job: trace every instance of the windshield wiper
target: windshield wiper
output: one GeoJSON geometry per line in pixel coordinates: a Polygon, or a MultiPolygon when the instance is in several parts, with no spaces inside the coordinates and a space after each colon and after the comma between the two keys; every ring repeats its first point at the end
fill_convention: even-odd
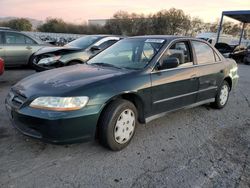
{"type": "Polygon", "coordinates": [[[119,69],[121,68],[114,65],[106,63],[93,63],[89,65],[94,65],[103,66],[110,67],[119,68],[119,69]]]}

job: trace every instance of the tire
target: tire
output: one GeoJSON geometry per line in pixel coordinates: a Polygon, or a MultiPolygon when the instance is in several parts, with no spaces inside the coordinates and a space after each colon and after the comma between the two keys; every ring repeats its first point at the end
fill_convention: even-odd
{"type": "Polygon", "coordinates": [[[124,148],[129,144],[133,137],[135,133],[136,127],[138,123],[138,119],[137,110],[135,106],[130,102],[126,100],[121,99],[117,99],[110,104],[108,106],[102,114],[101,118],[99,122],[99,140],[102,145],[114,151],[118,151],[123,149],[124,148]]]}
{"type": "Polygon", "coordinates": [[[40,72],[48,70],[48,69],[42,67],[37,65],[38,64],[34,64],[33,62],[35,58],[35,56],[32,56],[30,59],[29,63],[29,67],[36,71],[36,72],[40,72]]]}
{"type": "Polygon", "coordinates": [[[217,93],[215,99],[215,101],[216,102],[212,103],[212,107],[216,108],[217,109],[221,109],[225,107],[228,101],[230,91],[230,87],[227,81],[224,80],[217,93]]]}
{"type": "Polygon", "coordinates": [[[35,67],[33,65],[34,55],[32,54],[29,59],[27,66],[32,69],[35,67]]]}

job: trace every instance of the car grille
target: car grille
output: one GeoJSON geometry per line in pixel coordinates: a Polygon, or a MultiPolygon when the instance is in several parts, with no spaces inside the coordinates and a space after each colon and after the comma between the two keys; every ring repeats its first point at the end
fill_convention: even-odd
{"type": "Polygon", "coordinates": [[[27,97],[26,97],[23,95],[13,90],[11,90],[8,95],[7,98],[8,103],[15,108],[19,108],[27,101],[27,97]]]}

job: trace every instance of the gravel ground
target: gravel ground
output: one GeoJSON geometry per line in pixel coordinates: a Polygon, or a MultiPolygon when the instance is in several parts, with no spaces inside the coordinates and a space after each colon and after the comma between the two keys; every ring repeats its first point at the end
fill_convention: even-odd
{"type": "Polygon", "coordinates": [[[34,187],[148,187],[250,187],[250,66],[239,65],[240,80],[237,88],[232,92],[227,106],[222,110],[215,110],[207,106],[173,112],[162,118],[153,121],[146,125],[139,126],[136,134],[129,147],[119,152],[112,152],[103,148],[96,142],[85,143],[61,146],[47,144],[23,136],[12,128],[4,107],[4,99],[11,85],[26,76],[35,73],[31,70],[7,70],[4,75],[0,77],[0,187],[23,187],[27,188],[34,187]]]}

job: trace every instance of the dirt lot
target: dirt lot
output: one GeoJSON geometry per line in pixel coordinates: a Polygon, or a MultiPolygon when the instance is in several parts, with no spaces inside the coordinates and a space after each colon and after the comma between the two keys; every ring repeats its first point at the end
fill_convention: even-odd
{"type": "Polygon", "coordinates": [[[46,144],[23,136],[13,129],[5,111],[4,102],[5,97],[11,85],[26,76],[35,73],[30,70],[7,70],[4,75],[0,77],[0,187],[23,187],[27,188],[34,187],[144,187],[250,187],[250,66],[239,65],[240,81],[236,90],[232,91],[228,105],[222,110],[214,110],[207,106],[203,106],[192,109],[183,110],[171,113],[165,117],[161,118],[150,123],[139,127],[135,136],[129,147],[119,152],[112,152],[105,149],[95,142],[61,146],[46,144]]]}

